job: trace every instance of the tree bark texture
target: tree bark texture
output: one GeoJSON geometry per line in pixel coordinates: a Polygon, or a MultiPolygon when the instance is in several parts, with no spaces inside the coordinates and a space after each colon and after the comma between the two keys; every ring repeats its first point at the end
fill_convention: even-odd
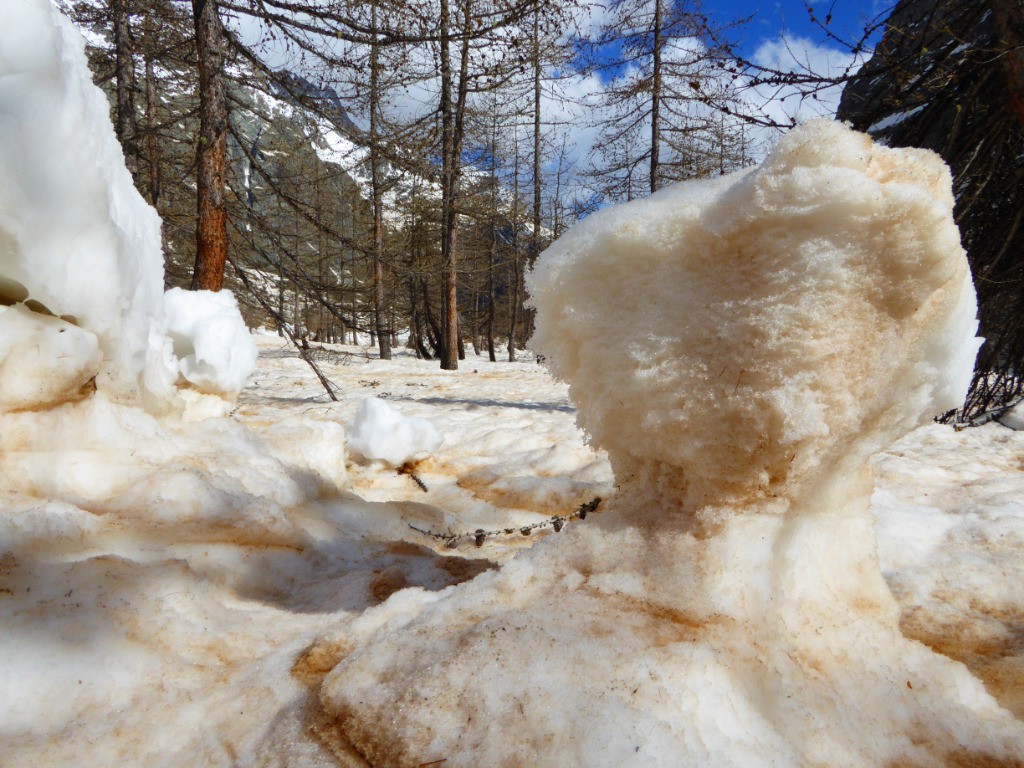
{"type": "Polygon", "coordinates": [[[442,369],[457,371],[461,341],[458,324],[458,309],[457,206],[461,166],[461,155],[468,87],[469,52],[472,29],[471,0],[463,0],[462,8],[460,58],[456,102],[452,106],[451,95],[452,80],[451,63],[449,58],[451,20],[448,0],[441,0],[441,62],[442,164],[442,258],[444,310],[444,334],[441,364],[442,369]]]}
{"type": "Polygon", "coordinates": [[[138,153],[136,144],[135,75],[132,40],[129,23],[128,0],[113,0],[111,5],[115,54],[115,75],[116,107],[115,126],[116,134],[122,146],[126,165],[137,185],[138,163],[138,153]]]}
{"type": "Polygon", "coordinates": [[[650,162],[650,190],[652,194],[657,191],[659,184],[658,178],[660,157],[659,158],[660,140],[660,101],[662,82],[662,72],[661,51],[663,42],[662,37],[662,0],[655,0],[653,27],[652,83],[651,104],[651,139],[650,162]]]}
{"type": "Polygon", "coordinates": [[[227,224],[225,196],[227,156],[228,115],[223,77],[224,61],[224,33],[215,0],[192,0],[198,62],[200,113],[200,132],[197,155],[197,228],[196,258],[191,286],[193,290],[219,291],[223,286],[224,271],[228,253],[227,224]]]}
{"type": "Polygon", "coordinates": [[[1003,61],[1010,107],[1018,122],[1024,126],[1024,0],[992,0],[992,7],[997,29],[1002,43],[1002,48],[1006,53],[1003,61]]]}
{"type": "MultiPolygon", "coordinates": [[[[389,361],[392,357],[389,331],[387,327],[384,291],[384,258],[382,213],[383,205],[382,198],[379,119],[380,78],[380,43],[375,41],[370,48],[370,92],[369,96],[371,188],[373,225],[373,245],[374,271],[373,282],[376,334],[380,358],[389,361]]],[[[372,30],[375,37],[377,32],[377,4],[375,0],[371,6],[371,18],[372,30]]]]}

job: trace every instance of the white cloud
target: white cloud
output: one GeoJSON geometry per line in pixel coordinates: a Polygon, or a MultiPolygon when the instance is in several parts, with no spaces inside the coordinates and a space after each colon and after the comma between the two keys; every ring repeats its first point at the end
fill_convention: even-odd
{"type": "Polygon", "coordinates": [[[744,93],[744,100],[753,113],[782,125],[803,122],[814,117],[835,115],[843,89],[841,78],[856,72],[870,56],[870,52],[855,55],[851,52],[820,45],[804,37],[783,35],[775,39],[764,41],[754,54],[752,63],[768,72],[789,73],[797,76],[798,83],[757,83],[750,77],[752,84],[744,93]]]}

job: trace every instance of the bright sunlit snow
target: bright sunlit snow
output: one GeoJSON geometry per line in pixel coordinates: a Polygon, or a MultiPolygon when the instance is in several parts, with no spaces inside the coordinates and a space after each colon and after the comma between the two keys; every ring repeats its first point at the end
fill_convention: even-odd
{"type": "MultiPolygon", "coordinates": [[[[39,0],[11,0],[0,7],[0,264],[0,293],[10,301],[27,296],[36,313],[59,315],[79,328],[59,326],[52,321],[24,317],[24,312],[6,313],[5,330],[17,335],[19,349],[7,349],[2,374],[5,378],[17,367],[21,390],[32,389],[26,382],[43,381],[40,404],[54,404],[54,392],[95,380],[95,387],[121,403],[141,403],[156,413],[179,403],[173,387],[180,374],[203,390],[231,393],[240,389],[254,362],[254,350],[248,340],[234,341],[245,328],[230,295],[197,294],[167,297],[168,315],[165,319],[159,218],[136,191],[111,128],[107,98],[94,86],[85,63],[83,39],[50,3],[39,0]],[[52,350],[58,334],[63,334],[59,364],[31,352],[35,340],[52,350]],[[233,345],[215,354],[210,347],[225,343],[233,345]],[[97,342],[102,359],[94,360],[97,342]],[[185,319],[176,307],[189,310],[185,319]],[[174,340],[168,337],[168,318],[174,340]]],[[[33,408],[22,393],[7,405],[33,408]]]]}
{"type": "Polygon", "coordinates": [[[400,467],[414,459],[422,458],[434,451],[445,441],[443,435],[426,419],[403,416],[398,410],[379,398],[368,398],[361,403],[348,427],[348,446],[350,451],[370,460],[380,460],[393,467],[400,467]]]}
{"type": "Polygon", "coordinates": [[[181,377],[201,391],[235,398],[256,366],[257,350],[240,315],[236,301],[230,292],[190,291],[171,289],[164,294],[164,306],[168,336],[172,339],[181,377]]]}
{"type": "Polygon", "coordinates": [[[833,122],[813,122],[789,133],[759,168],[710,182],[679,184],[647,199],[592,215],[542,254],[528,284],[539,314],[535,342],[579,408],[578,422],[608,454],[618,487],[604,514],[436,601],[396,600],[354,622],[339,664],[323,679],[321,736],[340,754],[359,754],[371,764],[408,765],[443,757],[447,765],[798,765],[938,764],[1024,758],[1024,729],[965,668],[900,634],[900,610],[882,576],[876,552],[868,459],[937,413],[962,401],[977,348],[973,287],[953,219],[950,173],[931,152],[887,150],[833,122]]]}
{"type": "Polygon", "coordinates": [[[995,423],[961,432],[926,422],[961,397],[975,349],[973,294],[951,215],[948,174],[932,154],[885,150],[838,125],[817,122],[790,134],[759,169],[711,183],[683,186],[591,217],[543,255],[530,283],[540,313],[537,342],[563,385],[534,363],[491,363],[470,355],[456,374],[401,352],[389,363],[352,346],[327,348],[322,368],[341,391],[331,403],[303,360],[276,334],[258,334],[256,371],[231,296],[162,295],[157,221],[130,187],[100,94],[88,82],[81,41],[45,0],[9,0],[0,6],[0,297],[0,423],[0,766],[664,765],[751,766],[1011,765],[1024,759],[1024,652],[1019,635],[1024,606],[1024,435],[995,423]],[[598,497],[605,501],[584,520],[533,529],[598,497]]]}

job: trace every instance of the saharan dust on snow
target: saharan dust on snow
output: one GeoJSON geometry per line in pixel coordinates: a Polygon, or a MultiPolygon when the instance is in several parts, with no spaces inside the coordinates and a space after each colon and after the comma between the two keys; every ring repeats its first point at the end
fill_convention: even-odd
{"type": "Polygon", "coordinates": [[[1024,437],[996,424],[960,433],[927,422],[962,398],[977,346],[974,295],[954,224],[948,170],[930,153],[888,150],[838,124],[816,121],[789,133],[760,167],[712,181],[679,186],[588,218],[545,252],[528,281],[539,315],[534,343],[550,367],[469,358],[457,373],[403,353],[386,363],[358,348],[324,349],[323,369],[341,393],[329,403],[304,362],[274,333],[248,334],[232,294],[164,292],[159,220],[134,189],[112,130],[106,98],[91,84],[80,36],[48,0],[0,2],[0,284],[23,298],[0,308],[0,765],[7,766],[643,766],[1012,766],[1024,762],[1021,684],[1024,601],[1024,437]],[[33,311],[21,295],[37,297],[53,315],[33,311]]]}

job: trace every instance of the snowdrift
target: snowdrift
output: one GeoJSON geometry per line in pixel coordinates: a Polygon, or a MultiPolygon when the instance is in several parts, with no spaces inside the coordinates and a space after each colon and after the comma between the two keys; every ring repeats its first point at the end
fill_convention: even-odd
{"type": "Polygon", "coordinates": [[[0,294],[0,381],[0,407],[19,409],[48,406],[78,397],[87,382],[121,404],[141,404],[155,413],[183,407],[174,388],[180,377],[217,396],[235,397],[255,365],[255,349],[229,292],[221,295],[169,293],[165,310],[159,216],[136,191],[111,126],[107,98],[93,84],[85,62],[82,36],[49,3],[36,0],[13,0],[0,7],[0,294]],[[182,322],[178,307],[185,303],[202,324],[192,327],[190,336],[167,322],[182,322]],[[195,359],[198,337],[198,349],[225,349],[217,360],[195,359]],[[37,342],[46,348],[36,357],[31,350],[37,342]],[[37,399],[29,394],[41,382],[37,399]],[[29,317],[26,308],[40,317],[29,317]]]}
{"type": "MultiPolygon", "coordinates": [[[[334,367],[343,402],[319,403],[307,370],[264,336],[260,374],[225,419],[256,358],[230,295],[162,293],[158,221],[130,185],[100,92],[90,85],[80,38],[46,0],[8,0],[0,5],[0,685],[0,762],[4,765],[226,765],[831,766],[1020,764],[1024,729],[962,665],[904,638],[875,552],[868,457],[962,395],[976,347],[973,294],[951,216],[948,174],[932,154],[885,150],[838,125],[816,122],[790,134],[761,168],[714,182],[681,186],[589,219],[548,250],[530,280],[540,316],[537,341],[579,406],[578,420],[611,461],[619,490],[601,511],[522,552],[535,538],[489,539],[470,552],[452,552],[416,530],[522,527],[612,489],[608,463],[581,444],[564,390],[531,364],[479,364],[483,374],[453,376],[414,359],[334,367]],[[343,423],[365,432],[352,443],[367,462],[347,464],[343,423]],[[421,458],[417,471],[428,492],[386,465],[421,458]],[[367,390],[401,401],[399,418],[378,399],[357,412],[367,390]]],[[[995,439],[941,430],[884,459],[887,559],[910,626],[942,647],[1010,647],[1024,598],[1019,432],[995,439]],[[919,475],[943,489],[931,506],[912,496],[919,475]],[[960,467],[962,445],[985,460],[960,467]]],[[[971,663],[1020,715],[1021,653],[971,663]]]]}
{"type": "Polygon", "coordinates": [[[535,344],[570,389],[580,424],[608,454],[620,489],[599,521],[551,541],[427,605],[397,597],[355,622],[346,655],[323,681],[321,736],[355,764],[412,766],[443,757],[445,765],[796,766],[973,764],[1024,759],[1024,728],[960,665],[900,635],[897,605],[880,574],[870,505],[870,456],[964,397],[977,347],[974,291],[953,218],[950,177],[940,158],[927,152],[888,150],[836,123],[815,121],[788,134],[759,168],[713,181],[677,185],[650,198],[598,213],[573,229],[542,256],[528,283],[539,314],[535,344]]]}

